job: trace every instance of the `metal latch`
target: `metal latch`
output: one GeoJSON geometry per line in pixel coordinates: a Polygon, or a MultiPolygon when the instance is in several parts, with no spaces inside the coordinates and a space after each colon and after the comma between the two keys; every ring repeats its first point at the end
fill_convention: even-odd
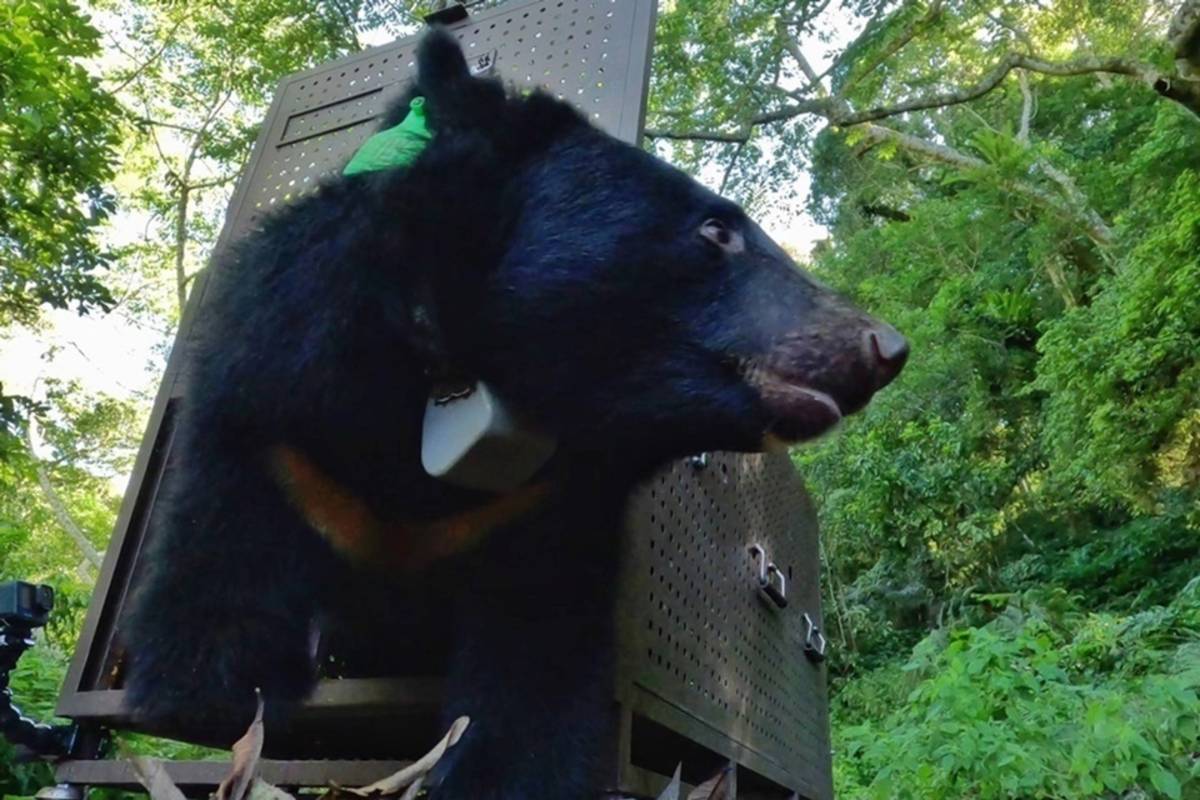
{"type": "Polygon", "coordinates": [[[494,70],[498,51],[494,49],[490,51],[471,56],[467,60],[470,73],[473,77],[478,77],[490,75],[494,70]]]}
{"type": "Polygon", "coordinates": [[[752,544],[748,549],[752,556],[758,561],[759,569],[757,580],[759,591],[779,608],[784,608],[788,605],[786,577],[774,562],[770,561],[766,551],[760,544],[752,544]]]}
{"type": "Polygon", "coordinates": [[[805,612],[803,619],[805,627],[804,646],[804,654],[811,662],[818,663],[825,661],[827,642],[820,629],[809,614],[805,612]]]}

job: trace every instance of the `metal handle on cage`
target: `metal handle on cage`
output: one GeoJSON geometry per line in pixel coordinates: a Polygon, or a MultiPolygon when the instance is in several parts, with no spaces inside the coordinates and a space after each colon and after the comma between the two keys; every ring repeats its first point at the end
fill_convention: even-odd
{"type": "Polygon", "coordinates": [[[825,660],[826,656],[827,642],[820,629],[809,614],[805,612],[803,619],[805,625],[804,646],[804,653],[807,658],[814,663],[819,663],[825,660]]]}
{"type": "Polygon", "coordinates": [[[757,579],[759,589],[770,601],[780,608],[786,608],[788,604],[787,591],[787,580],[785,574],[774,562],[770,561],[766,551],[761,545],[756,543],[751,545],[748,549],[752,556],[759,562],[759,573],[757,579]]]}

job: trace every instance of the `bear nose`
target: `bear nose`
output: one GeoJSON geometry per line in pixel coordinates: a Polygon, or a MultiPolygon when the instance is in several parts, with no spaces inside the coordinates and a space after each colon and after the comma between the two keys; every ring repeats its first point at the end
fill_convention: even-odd
{"type": "Polygon", "coordinates": [[[882,388],[892,381],[901,371],[908,357],[909,347],[905,338],[894,328],[884,323],[878,323],[864,334],[866,355],[876,379],[876,389],[882,388]]]}

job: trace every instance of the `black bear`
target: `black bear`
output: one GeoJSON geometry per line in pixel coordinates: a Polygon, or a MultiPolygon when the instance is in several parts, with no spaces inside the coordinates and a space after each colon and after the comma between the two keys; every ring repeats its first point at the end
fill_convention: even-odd
{"type": "Polygon", "coordinates": [[[570,800],[597,795],[599,758],[610,720],[612,590],[624,502],[636,484],[671,459],[708,450],[755,451],[820,435],[898,375],[908,347],[897,331],[857,310],[806,275],[741,209],[665,163],[592,127],[573,108],[542,93],[510,93],[496,80],[472,77],[452,35],[435,29],[419,46],[417,83],[384,126],[396,124],[412,96],[421,96],[434,137],[410,166],[329,180],[318,192],[277,213],[215,266],[199,326],[180,418],[177,475],[155,529],[151,566],[123,634],[131,656],[127,680],[129,703],[144,720],[208,725],[231,738],[246,727],[260,687],[271,725],[312,688],[316,672],[313,643],[335,585],[385,563],[394,581],[415,584],[443,563],[454,563],[455,638],[445,718],[471,717],[466,736],[430,781],[437,800],[570,800]],[[500,497],[431,479],[420,464],[421,424],[432,384],[449,374],[479,380],[558,442],[557,451],[531,484],[500,497]]]}

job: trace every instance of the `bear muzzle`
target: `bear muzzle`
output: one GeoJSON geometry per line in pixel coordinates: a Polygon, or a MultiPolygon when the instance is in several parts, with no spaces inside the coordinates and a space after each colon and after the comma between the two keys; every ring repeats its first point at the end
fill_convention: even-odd
{"type": "Polygon", "coordinates": [[[759,367],[753,367],[745,372],[745,381],[755,389],[771,420],[764,434],[774,440],[793,443],[816,437],[833,427],[843,418],[843,412],[837,400],[828,393],[805,384],[801,379],[793,378],[770,369],[759,367]]]}
{"type": "Polygon", "coordinates": [[[906,363],[909,352],[909,346],[906,339],[893,327],[885,323],[878,323],[863,333],[865,355],[875,378],[875,392],[883,388],[896,378],[906,363]]]}
{"type": "Polygon", "coordinates": [[[871,321],[856,340],[852,336],[846,346],[835,353],[829,353],[828,341],[820,342],[809,334],[791,337],[767,358],[742,362],[742,379],[756,391],[769,419],[764,434],[764,449],[772,449],[778,445],[796,443],[817,437],[834,427],[842,418],[863,408],[875,393],[893,381],[903,369],[909,354],[908,342],[896,329],[886,323],[871,321]]]}

